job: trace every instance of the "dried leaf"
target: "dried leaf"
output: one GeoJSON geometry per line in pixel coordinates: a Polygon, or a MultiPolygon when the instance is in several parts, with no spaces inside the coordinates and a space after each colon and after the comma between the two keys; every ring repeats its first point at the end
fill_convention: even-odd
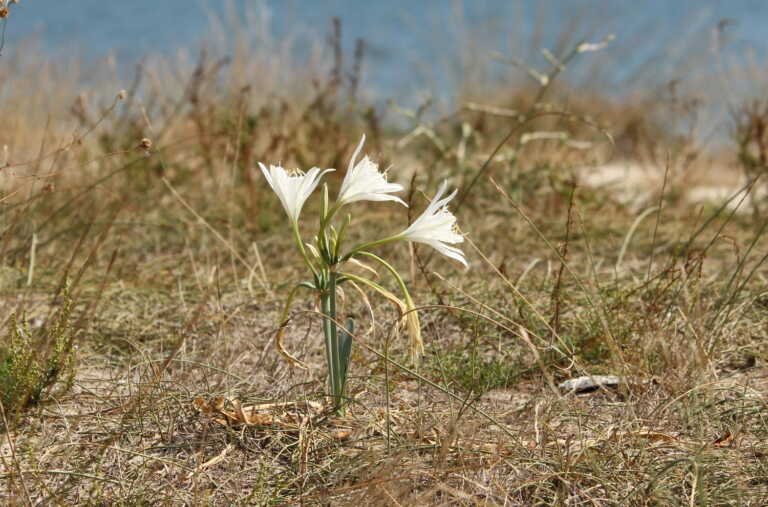
{"type": "Polygon", "coordinates": [[[196,398],[193,402],[198,412],[215,416],[219,415],[224,417],[213,417],[214,421],[222,425],[233,424],[243,424],[251,426],[266,426],[275,424],[294,429],[301,420],[314,418],[323,413],[323,406],[319,403],[311,401],[272,403],[244,406],[238,399],[228,399],[234,410],[224,409],[225,399],[218,397],[207,401],[201,398],[196,398]],[[287,412],[279,418],[267,412],[278,408],[286,409],[292,408],[304,411],[305,414],[287,412]]]}
{"type": "Polygon", "coordinates": [[[735,437],[730,431],[726,431],[726,432],[715,440],[712,445],[716,447],[728,447],[732,446],[735,437]]]}
{"type": "Polygon", "coordinates": [[[204,399],[200,398],[195,398],[193,402],[197,410],[202,413],[207,413],[211,412],[211,409],[209,405],[204,399]]]}
{"type": "Polygon", "coordinates": [[[647,439],[653,441],[675,441],[679,440],[675,437],[662,433],[644,430],[641,430],[637,432],[629,432],[628,435],[647,439]]]}
{"type": "Polygon", "coordinates": [[[207,402],[201,398],[196,398],[193,403],[198,411],[204,413],[209,413],[220,412],[224,405],[224,399],[220,397],[216,397],[207,402]]]}
{"type": "Polygon", "coordinates": [[[309,366],[305,363],[291,355],[284,346],[283,342],[287,321],[280,326],[275,336],[275,345],[279,353],[287,360],[293,365],[301,369],[309,369],[309,366]]]}
{"type": "Polygon", "coordinates": [[[232,444],[228,444],[221,452],[220,454],[202,464],[196,468],[196,471],[202,471],[215,465],[219,463],[224,460],[226,456],[233,448],[232,444]]]}
{"type": "Polygon", "coordinates": [[[336,430],[331,433],[331,438],[335,439],[336,440],[345,440],[351,437],[351,432],[348,430],[336,430]]]}
{"type": "Polygon", "coordinates": [[[238,422],[248,424],[248,418],[244,412],[241,403],[236,399],[230,399],[231,403],[235,410],[235,416],[238,422]]]}

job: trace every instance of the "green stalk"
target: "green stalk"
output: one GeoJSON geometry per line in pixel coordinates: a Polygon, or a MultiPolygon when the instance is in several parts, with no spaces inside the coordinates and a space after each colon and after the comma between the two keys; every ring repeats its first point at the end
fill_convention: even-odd
{"type": "Polygon", "coordinates": [[[411,298],[409,292],[405,283],[401,276],[393,266],[387,262],[382,258],[370,252],[364,251],[357,251],[356,254],[374,259],[385,267],[395,279],[399,286],[403,294],[406,299],[406,303],[411,303],[411,306],[413,306],[411,298]]]}
{"type": "Polygon", "coordinates": [[[367,250],[376,246],[396,241],[403,240],[403,235],[397,235],[393,236],[379,240],[374,241],[360,245],[351,250],[348,254],[346,254],[342,260],[346,260],[355,256],[362,253],[367,250]]]}
{"type": "Polygon", "coordinates": [[[329,271],[327,283],[321,294],[321,304],[322,312],[326,317],[323,322],[323,328],[325,337],[326,355],[329,371],[329,385],[334,408],[335,412],[343,412],[344,382],[340,356],[338,330],[336,323],[336,287],[337,273],[334,271],[329,271]]]}
{"type": "Polygon", "coordinates": [[[292,228],[294,239],[301,254],[306,264],[315,276],[317,279],[317,270],[311,260],[304,247],[299,230],[297,223],[293,223],[292,228]]]}
{"type": "Polygon", "coordinates": [[[370,252],[364,251],[360,251],[356,254],[374,259],[385,267],[396,280],[405,299],[406,309],[405,315],[412,341],[411,353],[413,361],[418,361],[419,356],[423,353],[423,344],[420,331],[420,327],[418,313],[415,309],[416,308],[404,280],[393,266],[380,257],[370,252]]]}

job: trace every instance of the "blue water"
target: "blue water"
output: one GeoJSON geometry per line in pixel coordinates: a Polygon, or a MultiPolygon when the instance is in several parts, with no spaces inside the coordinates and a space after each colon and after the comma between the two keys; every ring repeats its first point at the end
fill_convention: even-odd
{"type": "Polygon", "coordinates": [[[544,46],[558,53],[561,36],[567,33],[570,44],[581,38],[597,40],[611,33],[617,36],[612,48],[600,55],[603,65],[574,67],[566,77],[575,81],[600,78],[609,86],[639,85],[655,77],[664,78],[671,74],[701,72],[709,66],[687,69],[680,61],[680,53],[710,54],[715,27],[725,19],[726,53],[746,54],[749,49],[763,56],[768,45],[768,1],[762,0],[464,0],[381,0],[375,1],[345,0],[129,0],[23,0],[13,7],[6,28],[6,52],[25,39],[37,38],[51,54],[69,53],[74,49],[92,60],[111,53],[128,69],[147,52],[173,53],[183,47],[193,51],[210,36],[209,23],[212,15],[224,15],[227,5],[241,14],[246,10],[257,10],[271,19],[266,28],[277,38],[290,34],[298,37],[296,51],[300,54],[313,43],[326,39],[334,16],[342,19],[344,44],[349,59],[357,37],[365,39],[367,46],[364,84],[380,91],[383,95],[406,94],[427,90],[451,94],[465,41],[472,39],[480,50],[473,58],[490,58],[493,52],[524,59],[545,70],[548,65],[536,50],[544,46]]]}

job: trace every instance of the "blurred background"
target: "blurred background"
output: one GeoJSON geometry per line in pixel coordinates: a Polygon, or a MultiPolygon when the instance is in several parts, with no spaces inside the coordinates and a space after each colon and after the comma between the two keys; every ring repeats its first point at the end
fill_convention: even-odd
{"type": "Polygon", "coordinates": [[[517,58],[539,68],[548,64],[540,52],[544,47],[556,55],[578,40],[599,40],[612,33],[617,38],[597,61],[571,67],[566,78],[575,84],[598,86],[606,93],[628,92],[676,78],[682,86],[712,85],[705,80],[721,65],[749,64],[750,59],[762,60],[765,56],[768,3],[759,0],[599,1],[592,0],[546,1],[520,0],[420,1],[357,2],[353,0],[328,0],[321,2],[293,0],[238,0],[234,1],[138,0],[129,3],[79,0],[75,7],[53,0],[21,1],[5,31],[8,50],[24,41],[38,40],[46,53],[59,56],[77,54],[92,62],[111,55],[121,67],[130,66],[150,54],[174,55],[197,50],[201,44],[220,44],[225,40],[232,42],[234,23],[240,27],[236,35],[250,38],[256,45],[268,38],[290,45],[293,57],[307,60],[330,33],[332,18],[337,17],[343,25],[342,49],[352,53],[358,40],[364,41],[364,71],[360,87],[380,97],[411,97],[427,92],[443,98],[454,98],[471,78],[504,79],[504,63],[490,61],[517,58]]]}
{"type": "MultiPolygon", "coordinates": [[[[0,70],[0,110],[9,124],[0,138],[18,157],[35,151],[40,135],[25,135],[10,142],[10,135],[45,126],[48,133],[72,130],[72,121],[89,124],[85,117],[109,106],[117,90],[127,89],[135,100],[128,105],[143,123],[156,122],[167,135],[184,115],[180,97],[190,98],[190,84],[197,78],[198,93],[220,105],[247,88],[249,109],[255,112],[282,102],[297,106],[333,96],[334,107],[361,120],[370,128],[395,128],[401,137],[399,147],[426,135],[441,151],[457,139],[442,139],[435,126],[461,129],[464,121],[478,135],[518,111],[554,107],[571,115],[594,120],[594,128],[565,133],[551,122],[532,122],[532,131],[557,131],[596,157],[575,157],[571,165],[631,160],[633,164],[658,169],[679,162],[706,180],[714,173],[734,186],[746,170],[723,170],[724,165],[765,157],[760,125],[768,112],[764,97],[768,3],[756,0],[730,1],[547,1],[517,0],[356,2],[351,0],[308,1],[242,0],[207,2],[137,0],[128,4],[95,0],[79,0],[74,8],[52,0],[27,0],[15,4],[3,22],[5,66],[0,70]],[[611,148],[600,145],[589,130],[610,134],[611,148]]],[[[599,184],[606,178],[589,173],[599,184]]],[[[613,177],[628,174],[624,166],[613,177]]]]}

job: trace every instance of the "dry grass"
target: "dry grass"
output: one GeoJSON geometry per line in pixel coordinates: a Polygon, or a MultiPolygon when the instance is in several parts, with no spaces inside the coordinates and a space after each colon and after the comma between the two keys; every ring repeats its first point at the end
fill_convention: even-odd
{"type": "MultiPolygon", "coordinates": [[[[331,56],[301,70],[274,44],[252,56],[248,44],[202,53],[194,65],[146,64],[124,101],[77,94],[78,76],[62,74],[49,62],[33,65],[26,48],[2,61],[0,114],[6,122],[0,142],[9,146],[8,166],[3,169],[2,318],[23,308],[30,322],[44,322],[62,303],[56,296],[69,279],[77,332],[77,375],[73,390],[18,413],[6,413],[0,455],[3,500],[10,504],[132,504],[601,505],[764,505],[768,499],[768,376],[765,218],[708,206],[691,206],[682,198],[687,180],[675,176],[699,149],[694,138],[662,131],[656,118],[644,119],[642,103],[616,103],[590,95],[557,107],[568,114],[521,124],[518,117],[467,108],[442,121],[413,120],[418,135],[382,126],[381,111],[354,100],[355,89],[331,56]],[[288,282],[302,276],[276,200],[253,168],[256,161],[281,161],[287,166],[344,167],[361,131],[369,133],[368,152],[403,179],[411,177],[410,208],[420,210],[436,182],[447,176],[463,191],[457,211],[472,266],[466,273],[423,248],[391,248],[386,252],[406,273],[422,313],[427,355],[416,371],[398,366],[407,357],[407,344],[397,336],[392,309],[373,298],[375,322],[355,292],[346,292],[343,311],[358,321],[347,417],[335,419],[322,412],[325,388],[320,324],[309,300],[296,307],[285,343],[312,370],[296,370],[276,353],[271,342],[288,282]],[[607,189],[579,185],[577,167],[607,159],[612,150],[604,134],[631,117],[642,124],[620,148],[622,157],[674,161],[667,179],[637,206],[625,206],[607,189]],[[578,395],[559,392],[556,383],[572,377],[603,373],[623,376],[621,388],[578,395]],[[521,142],[534,128],[568,132],[567,139],[521,142]],[[268,83],[253,80],[267,68],[274,70],[268,83]],[[512,137],[489,158],[512,126],[512,137]],[[593,142],[589,150],[567,141],[593,142]]],[[[403,226],[410,219],[403,207],[358,206],[355,221],[367,237],[403,226]]],[[[537,89],[521,88],[518,98],[488,104],[538,115],[537,89]]]]}

